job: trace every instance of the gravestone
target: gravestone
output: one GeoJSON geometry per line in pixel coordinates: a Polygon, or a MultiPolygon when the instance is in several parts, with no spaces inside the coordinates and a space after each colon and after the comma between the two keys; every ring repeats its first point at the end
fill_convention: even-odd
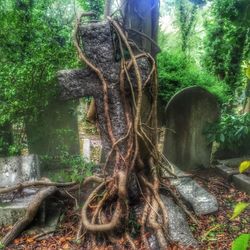
{"type": "Polygon", "coordinates": [[[11,125],[10,123],[6,123],[0,126],[0,156],[4,156],[8,155],[8,149],[11,144],[13,144],[13,138],[11,125]]]}
{"type": "MultiPolygon", "coordinates": [[[[12,186],[16,184],[21,183],[25,181],[30,181],[35,180],[40,177],[39,163],[37,155],[30,155],[26,156],[18,156],[12,157],[0,158],[0,187],[12,186]]],[[[23,190],[22,194],[14,195],[0,195],[0,226],[11,225],[13,224],[24,215],[29,204],[34,196],[36,191],[30,188],[23,190]]]]}
{"type": "Polygon", "coordinates": [[[38,156],[36,155],[28,155],[26,156],[19,156],[0,158],[0,187],[11,186],[26,181],[33,180],[39,178],[40,173],[38,156]]]}
{"type": "MultiPolygon", "coordinates": [[[[118,140],[126,135],[127,131],[125,126],[126,122],[124,121],[125,117],[122,100],[119,81],[120,66],[120,62],[116,62],[114,58],[115,51],[112,45],[112,34],[110,26],[108,22],[102,22],[98,23],[93,23],[79,27],[80,38],[83,42],[86,56],[100,71],[107,81],[107,91],[108,97],[110,118],[115,139],[118,140]]],[[[104,103],[103,84],[96,75],[89,67],[84,69],[65,70],[58,72],[59,83],[61,90],[61,98],[64,100],[75,99],[87,96],[93,96],[95,100],[98,124],[102,141],[103,151],[106,156],[112,148],[112,144],[108,135],[107,121],[105,116],[104,103]]],[[[172,239],[177,242],[183,241],[182,244],[195,245],[196,241],[193,239],[192,234],[188,229],[188,225],[186,224],[181,228],[181,224],[184,225],[185,218],[179,213],[173,213],[178,210],[175,205],[167,207],[170,211],[172,220],[170,229],[172,239]],[[176,221],[173,219],[178,217],[181,218],[180,224],[176,225],[176,221]],[[182,230],[182,237],[178,236],[182,230]]],[[[146,61],[141,60],[137,62],[142,72],[142,80],[145,81],[147,76],[150,72],[150,68],[146,61]]],[[[121,154],[125,155],[129,145],[125,139],[122,144],[118,144],[121,154]]],[[[143,104],[143,112],[151,111],[143,104]]],[[[111,173],[110,169],[107,169],[108,173],[111,173]]],[[[155,242],[153,238],[151,242],[155,242]]],[[[130,80],[133,84],[133,79],[130,80]]]]}
{"type": "Polygon", "coordinates": [[[77,106],[79,102],[75,101],[63,102],[59,100],[54,100],[50,102],[43,112],[39,114],[36,120],[32,121],[26,121],[25,123],[27,135],[29,152],[33,154],[55,156],[59,155],[66,151],[70,154],[76,155],[80,154],[79,137],[77,115],[77,106]]]}
{"type": "Polygon", "coordinates": [[[210,160],[212,145],[208,143],[204,134],[204,130],[208,124],[216,121],[219,116],[219,109],[217,100],[213,95],[203,88],[198,86],[186,88],[174,95],[167,105],[166,110],[166,132],[164,142],[163,154],[172,162],[184,171],[189,171],[201,168],[206,168],[210,166],[210,160]]]}
{"type": "Polygon", "coordinates": [[[88,160],[90,160],[91,152],[91,143],[90,139],[86,138],[84,139],[83,140],[83,156],[88,160]]]}

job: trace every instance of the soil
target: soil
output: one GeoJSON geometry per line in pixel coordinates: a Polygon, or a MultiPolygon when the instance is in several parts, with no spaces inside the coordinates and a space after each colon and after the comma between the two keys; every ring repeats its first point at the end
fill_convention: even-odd
{"type": "MultiPolygon", "coordinates": [[[[201,216],[198,218],[199,222],[199,226],[196,225],[189,221],[191,229],[196,239],[200,242],[200,247],[196,249],[206,250],[211,249],[227,250],[231,248],[232,241],[240,234],[250,232],[250,209],[248,209],[233,221],[228,220],[232,214],[234,206],[239,202],[250,202],[250,199],[248,195],[235,189],[235,187],[227,182],[222,178],[216,175],[213,169],[197,172],[194,178],[204,187],[217,197],[219,204],[219,210],[216,214],[201,216]],[[214,230],[213,227],[219,224],[221,225],[214,230]]],[[[50,250],[54,249],[58,250],[63,249],[76,250],[84,249],[75,241],[75,237],[80,217],[79,211],[75,211],[72,207],[68,207],[65,211],[64,215],[56,230],[52,236],[46,235],[37,239],[37,235],[22,235],[13,242],[13,244],[8,247],[7,250],[12,250],[16,249],[21,250],[50,250]]],[[[11,227],[0,228],[0,237],[2,237],[11,227]]],[[[179,246],[171,246],[170,250],[186,249],[179,246]]],[[[137,238],[137,248],[141,250],[141,240],[137,238]]],[[[121,250],[125,247],[121,240],[121,250]]]]}

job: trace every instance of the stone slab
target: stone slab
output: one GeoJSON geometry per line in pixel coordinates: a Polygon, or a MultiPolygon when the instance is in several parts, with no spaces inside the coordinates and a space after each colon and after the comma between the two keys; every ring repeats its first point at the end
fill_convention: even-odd
{"type": "MultiPolygon", "coordinates": [[[[34,180],[40,177],[39,162],[37,155],[28,155],[26,156],[20,156],[0,158],[0,187],[12,186],[19,183],[26,181],[34,180]]],[[[16,222],[22,217],[23,217],[30,202],[34,196],[37,190],[31,189],[25,189],[22,193],[17,195],[19,196],[14,198],[15,194],[0,195],[0,226],[12,225],[16,222]]]]}
{"type": "Polygon", "coordinates": [[[0,158],[0,187],[11,186],[24,181],[27,181],[39,178],[40,175],[38,155],[28,155],[26,156],[19,156],[0,158]]]}
{"type": "Polygon", "coordinates": [[[241,190],[241,191],[245,192],[250,195],[250,176],[249,176],[242,174],[237,174],[232,177],[233,182],[237,189],[241,190]]]}
{"type": "Polygon", "coordinates": [[[238,174],[239,172],[239,170],[237,169],[233,169],[228,167],[224,165],[217,165],[215,168],[216,172],[229,181],[231,181],[233,175],[238,174]]]}
{"type": "Polygon", "coordinates": [[[196,181],[189,177],[182,177],[188,174],[186,173],[175,166],[173,164],[173,169],[176,176],[181,176],[178,178],[174,178],[174,179],[168,174],[170,173],[164,172],[163,175],[165,177],[171,177],[170,183],[175,187],[177,191],[181,196],[184,201],[193,208],[194,212],[198,215],[203,215],[213,213],[217,211],[218,209],[218,203],[216,197],[207,191],[196,182],[196,181]]]}
{"type": "Polygon", "coordinates": [[[195,181],[193,180],[189,177],[183,177],[185,178],[180,178],[171,180],[171,185],[175,186],[175,187],[180,194],[183,199],[193,208],[194,212],[198,215],[203,215],[213,213],[217,211],[218,209],[218,203],[216,197],[208,192],[195,181]]]}
{"type": "Polygon", "coordinates": [[[27,196],[18,198],[13,201],[6,200],[2,202],[0,202],[0,227],[3,226],[7,226],[15,224],[19,219],[25,215],[27,207],[34,196],[35,195],[31,195],[27,196]]]}
{"type": "Polygon", "coordinates": [[[245,157],[235,158],[228,159],[222,160],[217,160],[217,162],[228,167],[236,167],[238,168],[241,162],[248,160],[250,160],[250,156],[243,156],[245,157]]]}
{"type": "Polygon", "coordinates": [[[91,150],[91,143],[90,139],[85,138],[84,140],[83,138],[83,155],[88,161],[90,160],[91,150]]]}
{"type": "Polygon", "coordinates": [[[161,195],[163,202],[167,209],[168,213],[168,219],[169,223],[168,230],[170,240],[182,246],[187,248],[191,246],[193,247],[197,247],[198,243],[193,236],[192,232],[191,232],[184,213],[181,209],[181,208],[176,205],[173,200],[173,199],[168,197],[164,195],[161,195]]]}

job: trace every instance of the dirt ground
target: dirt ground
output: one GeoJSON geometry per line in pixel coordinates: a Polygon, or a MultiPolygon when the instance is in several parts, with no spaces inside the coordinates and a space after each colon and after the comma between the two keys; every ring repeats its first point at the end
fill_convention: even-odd
{"type": "MultiPolygon", "coordinates": [[[[232,222],[228,219],[232,214],[235,204],[239,202],[250,202],[250,199],[248,195],[235,189],[232,185],[228,183],[222,178],[216,175],[212,169],[209,171],[202,171],[195,175],[195,179],[208,190],[217,197],[219,204],[219,211],[215,214],[202,216],[198,217],[199,225],[192,224],[189,220],[191,230],[195,237],[200,243],[199,249],[204,250],[216,249],[217,250],[230,250],[232,242],[240,233],[250,233],[250,209],[248,209],[232,222]],[[218,225],[217,229],[213,230],[214,226],[218,225]]],[[[7,249],[8,250],[16,249],[21,250],[52,250],[54,249],[59,250],[63,249],[76,250],[85,249],[75,241],[75,237],[80,216],[79,211],[75,211],[69,206],[65,211],[65,215],[52,236],[47,235],[43,236],[31,235],[27,236],[24,234],[15,240],[7,249]]],[[[1,237],[11,228],[0,228],[0,237],[1,237]]],[[[170,250],[186,249],[176,245],[169,247],[170,250]]],[[[140,239],[136,239],[138,249],[142,249],[140,239]]],[[[121,239],[121,249],[125,248],[121,239]]]]}

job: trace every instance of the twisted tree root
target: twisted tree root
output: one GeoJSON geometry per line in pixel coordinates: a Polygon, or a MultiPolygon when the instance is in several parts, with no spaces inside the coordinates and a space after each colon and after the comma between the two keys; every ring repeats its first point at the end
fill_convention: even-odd
{"type": "Polygon", "coordinates": [[[6,246],[8,245],[31,223],[36,215],[39,208],[43,201],[48,197],[54,194],[58,190],[56,186],[52,186],[50,187],[44,188],[39,191],[34,197],[30,203],[27,209],[26,213],[23,218],[16,222],[13,227],[1,241],[2,245],[6,246]]]}
{"type": "Polygon", "coordinates": [[[25,188],[32,187],[39,187],[44,186],[48,187],[49,186],[64,187],[68,187],[72,186],[76,184],[76,182],[60,183],[53,182],[40,180],[41,181],[30,181],[21,183],[14,186],[2,188],[0,188],[0,194],[3,194],[12,192],[16,190],[21,191],[25,188]]]}

